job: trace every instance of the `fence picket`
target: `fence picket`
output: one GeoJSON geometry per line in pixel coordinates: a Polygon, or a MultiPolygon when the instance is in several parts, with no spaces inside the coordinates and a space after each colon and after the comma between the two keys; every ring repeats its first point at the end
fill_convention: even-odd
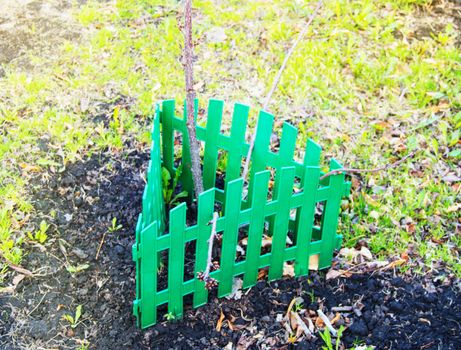
{"type": "MultiPolygon", "coordinates": [[[[266,170],[266,165],[267,161],[266,156],[267,155],[271,137],[274,118],[273,115],[262,110],[259,114],[255,140],[254,147],[251,158],[251,168],[249,180],[249,184],[251,184],[254,181],[255,175],[258,172],[266,170]]],[[[253,194],[252,190],[252,186],[250,185],[248,193],[248,202],[246,203],[251,203],[253,194]]]]}
{"type": "Polygon", "coordinates": [[[198,201],[198,216],[197,220],[198,232],[198,236],[196,242],[195,267],[194,275],[195,279],[195,292],[193,298],[193,304],[195,308],[206,303],[207,301],[208,294],[203,282],[196,278],[198,272],[204,272],[207,264],[208,241],[211,233],[211,226],[209,222],[212,218],[214,209],[215,191],[213,188],[200,194],[198,201]]]}
{"type": "MultiPolygon", "coordinates": [[[[338,223],[338,215],[340,208],[341,199],[344,193],[344,173],[340,174],[334,175],[327,178],[329,186],[329,194],[328,199],[326,202],[322,219],[321,230],[321,235],[324,246],[323,251],[320,255],[319,260],[319,269],[330,267],[337,236],[336,232],[338,223]]],[[[330,164],[330,170],[342,169],[342,165],[334,159],[331,159],[330,164]]]]}
{"type": "Polygon", "coordinates": [[[141,273],[140,294],[138,297],[142,307],[141,318],[141,327],[144,328],[156,323],[157,317],[157,306],[156,302],[157,282],[157,268],[158,264],[157,245],[158,223],[155,221],[146,227],[140,232],[139,253],[140,257],[141,273]]]}
{"type": "Polygon", "coordinates": [[[303,198],[301,207],[297,211],[296,231],[297,233],[296,244],[297,248],[295,266],[295,272],[296,276],[308,275],[309,248],[311,240],[313,227],[316,202],[316,196],[319,179],[320,169],[318,166],[307,166],[304,175],[303,198]]]}
{"type": "Polygon", "coordinates": [[[249,110],[248,106],[237,103],[234,106],[231,130],[230,136],[231,140],[229,147],[227,164],[225,178],[225,190],[227,189],[227,185],[230,181],[234,180],[240,176],[242,153],[242,146],[245,140],[245,134],[249,110]]]}
{"type": "Polygon", "coordinates": [[[262,237],[264,229],[264,210],[267,199],[268,188],[268,184],[270,176],[270,171],[264,171],[256,174],[252,184],[254,193],[259,194],[254,196],[251,204],[252,210],[250,220],[246,253],[246,271],[244,276],[243,287],[246,288],[251,286],[256,283],[259,265],[259,260],[261,249],[262,237]]]}
{"type": "Polygon", "coordinates": [[[206,127],[205,142],[203,165],[203,184],[205,190],[212,188],[215,186],[217,164],[218,152],[218,138],[220,134],[221,123],[222,119],[223,107],[224,104],[222,100],[209,100],[208,115],[206,127]]]}
{"type": "MultiPolygon", "coordinates": [[[[277,199],[278,190],[277,189],[280,183],[281,169],[292,164],[295,147],[296,145],[297,129],[291,125],[285,122],[283,125],[282,134],[282,138],[281,136],[279,151],[277,155],[278,159],[277,166],[275,170],[275,174],[274,185],[272,191],[274,199],[277,199]]],[[[272,235],[274,227],[274,217],[270,217],[268,220],[269,224],[269,234],[272,235]]]]}
{"type": "Polygon", "coordinates": [[[270,266],[268,278],[270,280],[281,278],[283,270],[284,254],[286,243],[286,239],[288,231],[289,218],[290,214],[290,202],[292,195],[295,171],[295,167],[285,167],[281,169],[281,174],[278,180],[276,198],[278,211],[275,215],[274,221],[272,241],[270,266]]]}
{"type": "MultiPolygon", "coordinates": [[[[173,120],[175,113],[175,100],[167,100],[162,102],[162,110],[161,114],[162,120],[162,146],[163,164],[168,170],[173,177],[174,175],[174,135],[173,120]]],[[[153,123],[155,123],[155,119],[159,120],[159,118],[155,118],[153,123]]]]}
{"type": "Polygon", "coordinates": [[[221,272],[219,281],[218,294],[219,297],[229,294],[232,290],[233,276],[236,253],[236,249],[239,227],[239,218],[241,207],[241,196],[243,184],[243,178],[239,178],[230,182],[229,181],[225,205],[226,210],[225,217],[226,218],[224,230],[222,236],[222,247],[220,268],[221,272]]]}
{"type": "Polygon", "coordinates": [[[170,211],[170,239],[168,272],[168,284],[169,298],[168,311],[179,318],[183,312],[183,300],[182,287],[184,279],[184,262],[185,240],[186,214],[186,204],[184,202],[170,211]]]}

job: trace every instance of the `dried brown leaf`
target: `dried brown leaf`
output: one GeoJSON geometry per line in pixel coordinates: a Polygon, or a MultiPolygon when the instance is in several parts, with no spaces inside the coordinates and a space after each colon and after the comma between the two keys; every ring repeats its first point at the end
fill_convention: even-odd
{"type": "Polygon", "coordinates": [[[225,317],[223,311],[222,313],[222,308],[220,311],[220,318],[218,320],[216,327],[216,331],[220,332],[222,327],[223,321],[225,317]]]}

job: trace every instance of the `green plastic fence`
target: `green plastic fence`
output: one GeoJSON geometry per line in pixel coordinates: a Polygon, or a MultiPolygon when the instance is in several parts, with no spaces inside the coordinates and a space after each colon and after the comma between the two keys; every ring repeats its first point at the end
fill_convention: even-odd
{"type": "MultiPolygon", "coordinates": [[[[249,107],[238,103],[234,105],[230,135],[223,135],[220,130],[224,103],[220,100],[209,100],[206,128],[196,124],[197,138],[203,142],[203,180],[205,191],[198,197],[197,223],[193,226],[186,226],[186,202],[169,211],[169,227],[166,223],[166,210],[162,195],[161,166],[166,167],[173,177],[176,171],[174,148],[175,134],[179,132],[182,136],[182,172],[180,180],[183,188],[192,194],[193,184],[190,169],[190,153],[187,134],[185,111],[182,119],[175,116],[175,101],[167,100],[156,106],[152,132],[151,160],[147,172],[147,183],[142,200],[142,213],[139,217],[136,230],[136,242],[133,246],[133,259],[136,263],[136,297],[133,308],[139,326],[145,328],[157,323],[157,307],[168,304],[168,312],[180,318],[183,313],[183,297],[192,293],[194,308],[208,303],[208,293],[202,281],[197,278],[197,273],[205,271],[207,263],[208,241],[211,231],[210,222],[217,202],[222,204],[224,212],[217,222],[217,232],[222,234],[220,268],[209,275],[218,281],[218,296],[222,297],[231,293],[234,276],[243,275],[243,287],[250,287],[256,283],[259,269],[269,267],[268,280],[278,279],[282,277],[284,262],[294,262],[296,276],[307,275],[310,256],[319,254],[319,269],[330,267],[334,249],[341,247],[342,236],[336,233],[341,199],[350,192],[350,183],[344,181],[344,174],[338,174],[319,181],[322,174],[319,167],[320,147],[311,140],[307,142],[303,164],[293,160],[298,129],[284,122],[278,153],[270,151],[270,141],[274,119],[273,115],[260,110],[255,144],[252,157],[247,199],[242,200],[241,164],[249,149],[245,136],[249,107]],[[184,280],[185,249],[186,243],[195,241],[195,273],[193,278],[184,280]],[[168,250],[168,277],[166,290],[158,288],[158,269],[160,252],[168,250]],[[227,152],[224,191],[215,187],[219,152],[227,152]],[[247,245],[244,261],[235,261],[239,230],[243,226],[247,227],[247,245]],[[269,253],[261,255],[261,241],[266,226],[272,238],[272,245],[269,253]],[[317,203],[323,203],[323,211],[320,225],[316,226],[314,216],[317,203]],[[271,173],[269,169],[276,170],[272,190],[268,190],[271,173]],[[286,243],[288,231],[292,231],[295,238],[292,245],[286,243]]],[[[330,163],[330,170],[342,168],[334,158],[330,163]]]]}

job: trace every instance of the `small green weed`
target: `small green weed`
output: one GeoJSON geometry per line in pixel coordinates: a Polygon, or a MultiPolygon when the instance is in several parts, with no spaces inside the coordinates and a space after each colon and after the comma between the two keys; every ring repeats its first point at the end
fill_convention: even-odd
{"type": "Polygon", "coordinates": [[[114,217],[111,222],[111,227],[108,228],[108,231],[111,233],[119,230],[123,228],[124,227],[120,224],[117,224],[117,219],[118,218],[114,217]]]}
{"type": "Polygon", "coordinates": [[[174,195],[175,190],[178,184],[179,179],[181,175],[182,169],[182,164],[177,169],[174,177],[171,182],[171,176],[169,172],[166,168],[162,168],[162,175],[163,195],[165,203],[170,207],[174,206],[180,199],[188,196],[188,191],[182,191],[174,195]]]}
{"type": "Polygon", "coordinates": [[[167,321],[171,321],[176,320],[177,317],[176,316],[173,312],[168,312],[168,313],[164,315],[164,317],[167,321]]]}
{"type": "Polygon", "coordinates": [[[82,313],[82,305],[78,305],[75,312],[74,316],[67,314],[63,315],[62,318],[63,319],[69,322],[71,328],[76,328],[81,321],[80,320],[82,313]]]}
{"type": "Polygon", "coordinates": [[[39,230],[38,230],[33,234],[29,232],[28,235],[28,237],[32,240],[39,242],[41,244],[45,243],[46,240],[48,236],[47,237],[47,233],[49,226],[46,222],[47,221],[42,220],[40,223],[39,230]]]}
{"type": "Polygon", "coordinates": [[[338,329],[336,338],[335,347],[333,347],[333,343],[330,332],[328,328],[325,328],[324,332],[320,332],[320,335],[325,344],[325,346],[321,346],[323,350],[340,350],[341,338],[344,331],[344,327],[342,326],[338,329]]]}

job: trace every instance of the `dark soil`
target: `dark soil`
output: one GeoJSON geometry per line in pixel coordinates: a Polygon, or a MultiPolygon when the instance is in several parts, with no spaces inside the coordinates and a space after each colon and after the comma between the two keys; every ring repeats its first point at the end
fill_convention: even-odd
{"type": "Polygon", "coordinates": [[[94,155],[85,162],[69,165],[63,173],[53,175],[45,181],[34,179],[31,189],[37,211],[34,218],[35,225],[44,218],[53,224],[45,247],[31,245],[22,265],[38,275],[20,282],[14,295],[0,295],[0,349],[77,349],[83,340],[90,341],[90,349],[220,349],[231,344],[239,349],[261,349],[282,348],[319,349],[324,344],[318,333],[316,339],[288,345],[284,325],[277,321],[277,315],[286,313],[288,305],[295,296],[304,298],[303,308],[314,311],[321,307],[327,315],[335,306],[356,305],[360,311],[343,313],[339,322],[348,327],[342,338],[347,349],[356,344],[369,344],[381,349],[461,349],[461,311],[460,282],[441,272],[415,277],[386,273],[358,275],[326,281],[324,273],[313,273],[307,278],[291,279],[270,283],[261,281],[239,300],[216,299],[212,296],[209,304],[199,309],[186,308],[184,320],[170,323],[163,322],[145,331],[138,330],[131,315],[132,301],[135,297],[134,265],[131,260],[131,248],[137,216],[141,209],[141,199],[144,183],[142,178],[148,161],[148,153],[135,151],[109,156],[104,154],[94,155]],[[74,314],[77,305],[83,305],[82,322],[74,329],[61,317],[65,314],[74,314]],[[221,308],[232,327],[225,321],[220,332],[215,329],[221,308]],[[116,232],[108,232],[113,216],[124,227],[116,232]],[[84,263],[90,266],[77,273],[68,273],[66,266],[83,266],[84,263]],[[98,261],[94,257],[105,232],[106,236],[98,261]]]}

